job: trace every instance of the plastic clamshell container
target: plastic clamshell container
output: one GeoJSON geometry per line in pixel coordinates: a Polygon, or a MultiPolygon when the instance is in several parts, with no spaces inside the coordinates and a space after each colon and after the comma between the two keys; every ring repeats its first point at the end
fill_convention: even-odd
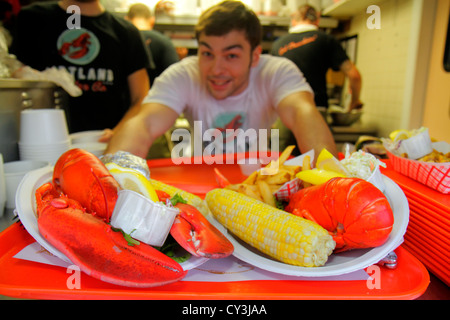
{"type": "Polygon", "coordinates": [[[129,190],[120,190],[118,197],[111,219],[111,224],[114,228],[118,228],[129,235],[133,238],[153,246],[162,246],[167,237],[173,223],[178,213],[178,209],[168,207],[161,203],[157,203],[136,192],[129,190]]]}

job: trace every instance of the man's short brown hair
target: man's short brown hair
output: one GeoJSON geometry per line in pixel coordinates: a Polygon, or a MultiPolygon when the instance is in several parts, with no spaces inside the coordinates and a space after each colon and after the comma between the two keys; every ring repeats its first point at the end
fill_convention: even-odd
{"type": "Polygon", "coordinates": [[[317,21],[319,17],[319,13],[318,12],[313,6],[305,4],[306,5],[303,5],[299,6],[297,11],[294,15],[294,19],[297,21],[303,21],[308,20],[313,23],[317,21]]]}
{"type": "Polygon", "coordinates": [[[136,3],[136,4],[131,5],[127,14],[127,17],[130,19],[139,18],[143,18],[148,19],[152,17],[152,14],[149,8],[144,4],[140,3],[136,3]]]}
{"type": "Polygon", "coordinates": [[[208,36],[222,36],[234,30],[240,31],[244,31],[247,39],[249,41],[252,51],[260,44],[262,36],[262,28],[259,19],[255,13],[241,2],[239,1],[235,1],[227,0],[211,7],[202,13],[195,28],[196,37],[198,41],[201,32],[208,36]]]}

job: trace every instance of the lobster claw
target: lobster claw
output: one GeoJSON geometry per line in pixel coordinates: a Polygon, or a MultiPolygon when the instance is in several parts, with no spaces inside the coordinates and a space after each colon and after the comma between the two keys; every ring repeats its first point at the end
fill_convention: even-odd
{"type": "Polygon", "coordinates": [[[179,203],[174,206],[180,209],[180,213],[175,220],[170,231],[170,233],[175,240],[186,250],[193,255],[198,257],[213,258],[224,258],[232,254],[234,250],[234,248],[230,241],[215,227],[194,207],[187,204],[179,203]]]}
{"type": "Polygon", "coordinates": [[[122,232],[116,232],[102,219],[86,212],[82,206],[76,201],[58,193],[50,182],[37,189],[36,194],[39,230],[45,239],[65,255],[85,273],[97,279],[118,285],[133,287],[154,287],[178,281],[187,274],[178,263],[152,247],[143,243],[133,246],[129,245],[122,232]]]}
{"type": "Polygon", "coordinates": [[[113,177],[103,163],[95,156],[89,152],[81,149],[75,148],[67,151],[61,155],[55,164],[52,180],[53,184],[58,191],[62,191],[68,197],[77,201],[90,213],[98,216],[108,222],[111,216],[118,197],[119,184],[113,177]]]}

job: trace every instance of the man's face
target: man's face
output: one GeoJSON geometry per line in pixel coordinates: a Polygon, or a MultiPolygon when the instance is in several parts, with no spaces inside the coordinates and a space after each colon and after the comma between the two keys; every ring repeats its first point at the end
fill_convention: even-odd
{"type": "Polygon", "coordinates": [[[220,100],[232,96],[240,94],[248,86],[250,69],[257,65],[261,51],[260,45],[252,51],[249,43],[243,31],[237,31],[235,30],[223,36],[207,36],[202,33],[199,37],[199,48],[198,52],[200,73],[209,93],[216,99],[220,100]]]}

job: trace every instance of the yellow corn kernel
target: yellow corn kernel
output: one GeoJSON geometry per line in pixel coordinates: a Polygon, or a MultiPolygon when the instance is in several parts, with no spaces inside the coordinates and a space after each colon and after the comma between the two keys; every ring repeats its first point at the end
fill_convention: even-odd
{"type": "Polygon", "coordinates": [[[209,213],[206,205],[203,200],[199,197],[193,194],[183,190],[154,179],[150,179],[150,181],[153,186],[155,190],[160,190],[165,192],[172,197],[176,194],[179,194],[183,199],[187,201],[187,203],[195,207],[205,216],[209,213]]]}
{"type": "Polygon", "coordinates": [[[205,200],[213,216],[232,233],[245,242],[266,254],[282,262],[303,267],[315,267],[324,265],[335,248],[335,242],[326,230],[317,224],[273,207],[231,190],[223,189],[215,189],[207,193],[205,200]]]}

